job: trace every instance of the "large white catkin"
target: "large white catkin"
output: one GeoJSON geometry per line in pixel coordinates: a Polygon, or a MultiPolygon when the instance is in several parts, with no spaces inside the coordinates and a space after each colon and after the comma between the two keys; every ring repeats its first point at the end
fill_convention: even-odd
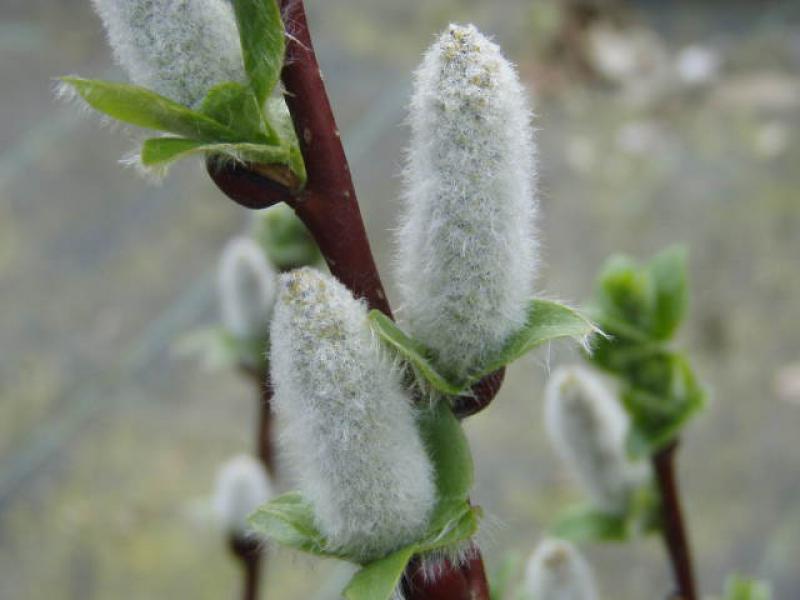
{"type": "Polygon", "coordinates": [[[246,519],[252,512],[271,498],[273,494],[272,483],[262,464],[250,455],[238,455],[222,465],[217,473],[213,501],[215,515],[227,533],[238,536],[253,535],[246,519]]]}
{"type": "Polygon", "coordinates": [[[511,64],[502,55],[499,48],[471,26],[451,25],[427,52],[417,73],[410,109],[411,139],[404,176],[405,215],[398,234],[397,274],[402,296],[401,312],[413,336],[437,352],[437,365],[453,378],[462,379],[477,368],[526,322],[526,306],[531,296],[536,265],[535,218],[535,151],[526,94],[511,64]]]}
{"type": "Polygon", "coordinates": [[[271,332],[271,372],[275,390],[273,405],[281,426],[280,441],[299,480],[300,490],[314,506],[317,524],[334,549],[346,551],[360,562],[373,560],[418,539],[425,530],[436,499],[432,468],[418,430],[411,398],[401,385],[401,376],[369,328],[365,303],[357,301],[340,282],[309,267],[283,274],[271,332]]]}
{"type": "Polygon", "coordinates": [[[526,596],[534,600],[597,600],[599,596],[591,567],[572,544],[562,540],[546,539],[539,544],[529,560],[524,579],[524,589],[526,596]]]}
{"type": "Polygon", "coordinates": [[[222,321],[225,329],[238,339],[249,340],[265,338],[268,334],[277,292],[277,274],[261,248],[254,240],[244,237],[237,237],[228,242],[221,257],[218,273],[218,288],[220,300],[222,321]]]}
{"type": "Polygon", "coordinates": [[[621,514],[626,511],[633,491],[648,475],[647,465],[633,462],[626,456],[625,441],[629,426],[629,418],[618,401],[594,373],[580,366],[560,367],[549,379],[545,392],[545,424],[548,435],[557,452],[598,509],[615,514],[621,514]]]}
{"type": "Polygon", "coordinates": [[[246,82],[238,31],[232,5],[224,0],[93,0],[97,12],[103,21],[117,61],[126,71],[133,82],[190,107],[199,103],[211,87],[225,81],[246,82]]]}

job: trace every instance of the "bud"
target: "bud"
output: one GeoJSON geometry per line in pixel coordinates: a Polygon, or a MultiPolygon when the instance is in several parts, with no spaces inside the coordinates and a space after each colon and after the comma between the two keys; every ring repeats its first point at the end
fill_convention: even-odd
{"type": "Polygon", "coordinates": [[[246,82],[238,30],[232,6],[224,0],[93,0],[97,12],[103,20],[116,60],[126,71],[133,82],[190,107],[197,105],[214,85],[227,81],[246,82]]]}
{"type": "Polygon", "coordinates": [[[244,454],[232,458],[221,466],[217,474],[213,502],[214,511],[219,521],[229,534],[239,537],[252,535],[247,519],[251,513],[271,498],[273,494],[272,484],[262,464],[252,457],[244,454]]]}
{"type": "Polygon", "coordinates": [[[432,468],[420,437],[411,400],[402,387],[401,376],[369,328],[365,303],[356,300],[338,280],[307,267],[283,275],[271,333],[272,378],[275,388],[273,405],[282,426],[281,442],[299,479],[300,490],[314,507],[317,526],[329,541],[331,550],[344,551],[360,562],[372,561],[423,536],[436,499],[432,468]]]}
{"type": "Polygon", "coordinates": [[[588,370],[577,366],[559,368],[549,379],[545,392],[545,423],[548,434],[558,454],[567,465],[596,507],[602,511],[614,514],[625,514],[632,493],[648,476],[647,466],[641,462],[633,462],[626,456],[625,441],[629,426],[629,418],[618,401],[595,375],[588,370]]]}
{"type": "Polygon", "coordinates": [[[405,217],[398,235],[399,254],[398,273],[404,312],[411,334],[436,352],[437,364],[451,379],[462,380],[502,347],[507,338],[525,324],[527,304],[531,298],[536,258],[534,227],[536,204],[534,197],[535,154],[526,95],[511,64],[502,55],[499,48],[471,26],[450,26],[429,50],[417,72],[410,112],[412,132],[405,174],[405,217]]]}
{"type": "Polygon", "coordinates": [[[225,248],[219,265],[218,280],[223,325],[236,339],[247,340],[259,339],[267,336],[276,296],[277,275],[258,244],[249,238],[238,237],[231,240],[225,248]]]}
{"type": "Polygon", "coordinates": [[[546,539],[539,544],[529,560],[526,570],[524,584],[526,594],[536,600],[598,600],[598,594],[593,574],[590,566],[573,545],[565,541],[553,539],[546,539]]]}

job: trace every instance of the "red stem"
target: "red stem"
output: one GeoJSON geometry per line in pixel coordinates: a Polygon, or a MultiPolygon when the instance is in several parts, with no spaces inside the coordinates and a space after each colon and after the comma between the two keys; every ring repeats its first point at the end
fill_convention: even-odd
{"type": "Polygon", "coordinates": [[[678,443],[677,440],[655,454],[652,459],[657,484],[660,492],[662,504],[662,531],[665,543],[672,565],[673,572],[677,588],[675,598],[681,600],[697,600],[697,594],[690,549],[681,506],[677,480],[675,472],[675,459],[678,443]]]}
{"type": "Polygon", "coordinates": [[[238,558],[243,568],[244,580],[242,595],[242,600],[257,600],[259,596],[259,588],[261,569],[261,563],[262,551],[260,543],[255,539],[232,536],[229,541],[229,546],[232,553],[238,558]]]}
{"type": "MultiPolygon", "coordinates": [[[[356,297],[364,298],[370,308],[379,310],[391,317],[392,313],[375,264],[359,208],[347,161],[313,47],[302,0],[280,0],[288,40],[286,59],[282,75],[286,101],[293,120],[308,175],[304,190],[296,193],[272,179],[268,170],[255,166],[219,165],[209,161],[209,174],[221,190],[233,200],[248,208],[264,208],[282,201],[290,205],[312,234],[332,274],[350,289],[356,297]]],[[[406,570],[407,600],[489,600],[488,586],[480,552],[476,549],[472,558],[460,567],[447,564],[443,574],[434,582],[426,581],[413,561],[406,570]]],[[[473,397],[461,399],[455,404],[458,416],[467,416],[485,408],[497,392],[503,379],[502,369],[473,387],[473,397]]]]}

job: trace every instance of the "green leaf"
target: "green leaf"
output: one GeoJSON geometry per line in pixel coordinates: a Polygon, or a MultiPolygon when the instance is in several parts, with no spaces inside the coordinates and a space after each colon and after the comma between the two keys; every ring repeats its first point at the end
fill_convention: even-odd
{"type": "Polygon", "coordinates": [[[307,177],[304,160],[302,156],[291,116],[284,99],[281,97],[277,98],[270,98],[266,106],[266,118],[276,130],[283,144],[289,148],[289,155],[288,166],[297,176],[303,185],[306,181],[307,177]]]}
{"type": "Polygon", "coordinates": [[[450,381],[435,369],[432,359],[432,353],[424,345],[407,335],[390,319],[380,311],[374,310],[369,313],[369,320],[373,330],[411,364],[417,372],[437,391],[443,394],[453,396],[463,394],[482,378],[516,360],[537,347],[547,342],[562,338],[574,338],[583,339],[597,331],[593,323],[576,310],[553,301],[538,299],[534,299],[529,303],[527,320],[523,328],[513,335],[497,355],[491,358],[465,382],[457,383],[450,381]]]}
{"type": "Polygon", "coordinates": [[[277,1],[273,0],[232,0],[238,25],[245,67],[250,85],[261,107],[276,85],[283,67],[285,48],[284,29],[277,1]]]}
{"type": "Polygon", "coordinates": [[[289,270],[307,265],[313,265],[319,262],[321,258],[321,254],[313,238],[306,227],[287,204],[281,203],[260,214],[254,222],[253,236],[260,244],[269,258],[279,270],[289,270]]]}
{"type": "Polygon", "coordinates": [[[594,541],[626,541],[629,536],[629,528],[626,516],[607,514],[590,507],[580,507],[567,511],[558,521],[551,531],[554,536],[575,542],[594,541]]]}
{"type": "Polygon", "coordinates": [[[473,463],[468,442],[459,422],[446,402],[436,402],[432,408],[421,413],[419,424],[421,435],[434,468],[438,495],[440,503],[450,501],[465,502],[473,483],[473,463]]]}
{"type": "Polygon", "coordinates": [[[707,396],[686,359],[680,355],[672,353],[665,355],[666,362],[658,368],[668,367],[665,377],[660,374],[652,380],[655,384],[650,388],[629,386],[622,394],[622,401],[632,420],[627,442],[628,453],[632,456],[639,457],[654,453],[674,440],[689,420],[705,406],[707,396]]]}
{"type": "Polygon", "coordinates": [[[728,577],[726,581],[724,600],[771,600],[772,597],[771,586],[766,582],[735,574],[728,577]]]}
{"type": "Polygon", "coordinates": [[[650,274],[629,257],[617,255],[611,257],[602,268],[595,295],[597,304],[602,314],[601,322],[607,318],[643,332],[648,332],[654,304],[654,284],[650,274]]]}
{"type": "Polygon", "coordinates": [[[506,555],[500,564],[492,573],[490,577],[490,596],[491,600],[507,600],[515,579],[521,568],[522,558],[517,552],[513,552],[506,555]]]}
{"type": "Polygon", "coordinates": [[[387,556],[364,567],[355,574],[345,589],[343,595],[348,600],[388,600],[392,595],[394,590],[401,578],[406,566],[416,551],[414,545],[401,549],[387,556]]]}
{"type": "Polygon", "coordinates": [[[473,378],[472,383],[476,381],[523,356],[535,348],[547,342],[562,338],[584,339],[598,331],[596,326],[588,319],[575,309],[553,301],[538,299],[532,299],[529,305],[526,324],[510,338],[498,355],[489,360],[473,378]]]}
{"type": "Polygon", "coordinates": [[[682,320],[687,310],[688,299],[687,252],[686,247],[676,246],[664,251],[652,259],[646,267],[655,286],[655,294],[652,319],[650,328],[652,336],[659,340],[666,340],[672,337],[682,320]]]}
{"type": "Polygon", "coordinates": [[[327,543],[325,538],[315,526],[313,507],[299,492],[290,492],[273,499],[255,511],[248,520],[254,530],[280,544],[286,546],[319,556],[345,558],[341,555],[327,549],[327,543]]]}
{"type": "Polygon", "coordinates": [[[277,133],[267,121],[262,106],[250,88],[239,83],[233,82],[226,82],[214,86],[205,97],[199,111],[236,132],[239,137],[238,141],[245,141],[271,145],[280,145],[281,141],[277,133]]]}
{"type": "Polygon", "coordinates": [[[369,322],[373,330],[387,343],[392,347],[406,360],[413,366],[415,370],[425,378],[435,390],[446,395],[457,395],[463,392],[465,388],[450,382],[435,369],[430,360],[430,352],[421,344],[407,335],[388,317],[381,312],[373,309],[369,314],[369,322]]]}
{"type": "Polygon", "coordinates": [[[169,137],[149,138],[142,144],[141,157],[142,163],[146,166],[154,166],[163,165],[189,156],[198,153],[218,154],[239,161],[268,164],[277,163],[285,163],[288,159],[288,150],[283,147],[246,143],[208,143],[190,139],[169,137]]]}
{"type": "Polygon", "coordinates": [[[91,107],[120,121],[140,127],[177,134],[193,139],[217,142],[225,142],[236,141],[236,134],[231,129],[204,115],[144,88],[134,85],[93,80],[74,77],[63,77],[62,81],[73,88],[91,107]]]}

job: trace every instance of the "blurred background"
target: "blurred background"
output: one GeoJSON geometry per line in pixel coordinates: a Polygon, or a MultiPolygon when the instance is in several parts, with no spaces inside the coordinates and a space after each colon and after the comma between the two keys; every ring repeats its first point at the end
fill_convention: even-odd
{"type": "MultiPolygon", "coordinates": [[[[409,132],[403,125],[411,72],[434,34],[450,21],[475,23],[499,42],[519,68],[534,100],[540,152],[541,229],[544,257],[539,290],[578,304],[590,295],[594,276],[606,256],[619,250],[645,259],[673,241],[690,245],[693,292],[691,318],[680,337],[714,395],[710,407],[688,430],[679,465],[702,589],[718,595],[726,573],[737,571],[772,580],[777,600],[800,598],[800,47],[800,3],[789,1],[735,1],[381,0],[308,0],[307,5],[320,59],[351,163],[368,229],[389,292],[401,154],[409,132]]],[[[175,341],[192,329],[217,320],[214,273],[223,243],[247,224],[246,212],[220,195],[197,161],[179,165],[156,187],[116,161],[135,146],[129,134],[113,131],[53,100],[51,77],[70,73],[121,80],[88,0],[3,0],[0,10],[0,450],[0,597],[4,599],[98,598],[235,598],[240,574],[207,515],[215,468],[232,454],[251,450],[255,408],[253,385],[234,371],[208,372],[174,354],[175,341]]],[[[467,424],[477,464],[476,500],[492,516],[484,550],[491,567],[511,551],[526,556],[560,509],[582,496],[565,475],[543,434],[541,391],[549,368],[576,359],[570,348],[553,346],[511,367],[506,385],[490,409],[467,424]]],[[[627,545],[588,546],[605,599],[663,598],[669,586],[668,569],[658,538],[627,545]]],[[[334,599],[349,575],[348,567],[281,553],[270,555],[264,598],[334,599]]]]}

